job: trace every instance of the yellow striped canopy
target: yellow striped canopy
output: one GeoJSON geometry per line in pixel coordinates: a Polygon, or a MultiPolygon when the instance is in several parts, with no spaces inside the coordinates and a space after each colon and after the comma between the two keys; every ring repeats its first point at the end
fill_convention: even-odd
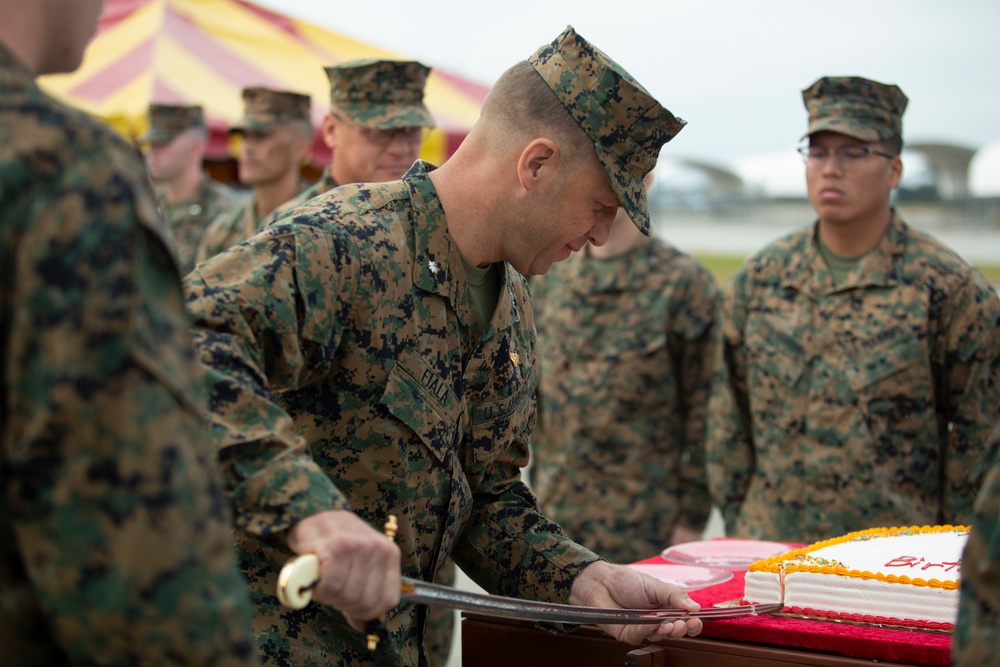
{"type": "MultiPolygon", "coordinates": [[[[212,136],[208,156],[217,160],[229,154],[228,128],[243,112],[241,89],[257,85],[311,95],[313,124],[318,128],[329,103],[329,85],[323,67],[358,58],[412,59],[275,12],[244,0],[106,0],[97,34],[87,50],[82,66],[72,74],[41,77],[40,84],[51,94],[98,117],[134,140],[146,130],[149,103],[202,104],[212,136]]],[[[422,156],[438,164],[448,157],[475,122],[488,87],[433,68],[427,82],[425,100],[438,125],[423,147],[422,156]]],[[[314,164],[323,165],[329,161],[329,152],[318,133],[312,156],[314,164]]]]}

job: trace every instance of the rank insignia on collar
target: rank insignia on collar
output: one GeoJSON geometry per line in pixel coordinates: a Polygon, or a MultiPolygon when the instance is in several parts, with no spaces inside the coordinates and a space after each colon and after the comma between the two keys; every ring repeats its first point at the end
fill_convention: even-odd
{"type": "Polygon", "coordinates": [[[433,260],[428,261],[428,269],[432,274],[436,275],[440,269],[439,265],[433,260]]]}
{"type": "Polygon", "coordinates": [[[511,352],[510,354],[509,352],[509,357],[513,365],[516,366],[519,364],[519,356],[516,352],[511,352]]]}

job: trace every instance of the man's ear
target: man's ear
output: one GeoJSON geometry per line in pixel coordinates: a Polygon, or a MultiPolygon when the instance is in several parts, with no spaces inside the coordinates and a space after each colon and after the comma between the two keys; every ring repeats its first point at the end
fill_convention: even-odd
{"type": "Polygon", "coordinates": [[[897,189],[900,183],[903,171],[903,166],[901,157],[897,155],[892,160],[890,167],[890,185],[891,189],[897,189]]]}
{"type": "Polygon", "coordinates": [[[335,131],[337,122],[331,113],[327,112],[324,116],[321,127],[321,131],[324,142],[328,148],[333,149],[336,147],[336,133],[335,131]]]}
{"type": "Polygon", "coordinates": [[[541,182],[554,176],[558,167],[561,154],[558,144],[553,140],[546,138],[538,138],[531,141],[521,152],[517,163],[518,175],[521,187],[525,190],[532,190],[541,182]]]}

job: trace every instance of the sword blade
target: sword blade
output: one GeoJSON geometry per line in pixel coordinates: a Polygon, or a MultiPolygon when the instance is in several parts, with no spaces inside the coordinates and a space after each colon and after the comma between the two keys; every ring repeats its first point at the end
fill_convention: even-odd
{"type": "MultiPolygon", "coordinates": [[[[772,614],[781,610],[782,604],[753,604],[721,608],[712,608],[691,612],[681,609],[626,609],[590,607],[541,602],[465,591],[451,587],[402,577],[401,598],[412,603],[437,606],[480,613],[486,615],[523,620],[579,624],[651,624],[697,617],[708,620],[772,614]]],[[[283,605],[296,609],[304,607],[310,602],[312,589],[318,583],[319,561],[315,555],[307,554],[292,559],[283,567],[278,580],[278,597],[283,605]]]]}
{"type": "Polygon", "coordinates": [[[681,609],[631,609],[588,607],[526,600],[465,591],[442,585],[425,582],[404,577],[401,596],[404,600],[421,604],[439,606],[488,615],[523,620],[583,624],[652,624],[692,618],[711,620],[770,614],[780,611],[782,604],[750,604],[737,607],[711,608],[692,612],[681,609]]]}

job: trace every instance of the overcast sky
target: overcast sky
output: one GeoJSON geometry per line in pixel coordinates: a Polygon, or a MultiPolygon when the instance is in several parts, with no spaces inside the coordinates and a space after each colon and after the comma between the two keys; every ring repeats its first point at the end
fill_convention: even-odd
{"type": "Polygon", "coordinates": [[[259,4],[489,85],[510,65],[531,55],[540,45],[552,41],[568,24],[631,72],[663,105],[690,123],[661,153],[730,165],[746,157],[794,148],[806,125],[800,91],[821,76],[855,74],[899,85],[911,100],[903,122],[907,142],[949,142],[975,149],[1000,139],[1000,0],[843,0],[832,4],[801,0],[531,0],[516,2],[482,2],[478,0],[372,0],[351,3],[328,0],[256,0],[259,4]]]}

